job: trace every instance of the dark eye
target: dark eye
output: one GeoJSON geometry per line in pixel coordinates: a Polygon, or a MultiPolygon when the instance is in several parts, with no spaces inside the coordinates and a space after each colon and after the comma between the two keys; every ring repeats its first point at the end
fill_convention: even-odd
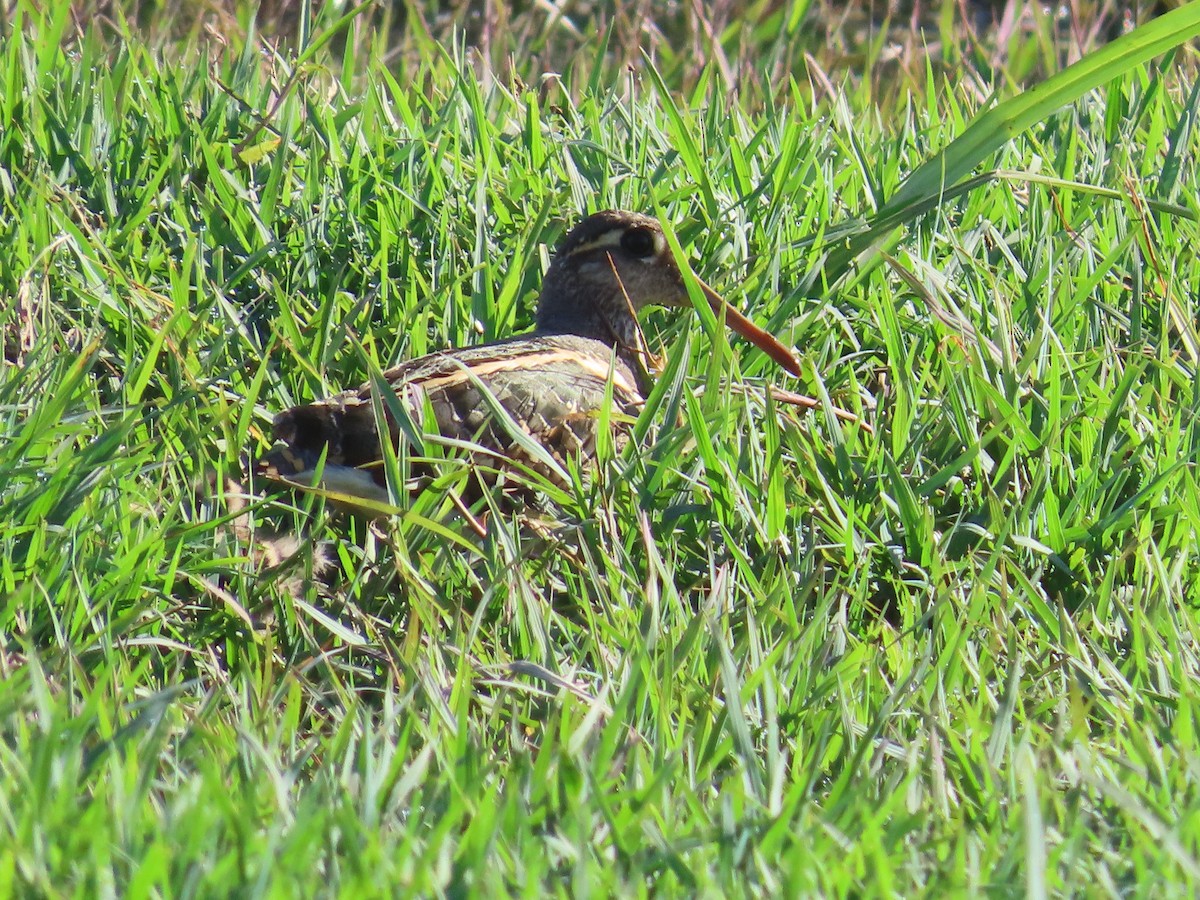
{"type": "Polygon", "coordinates": [[[621,242],[622,249],[634,256],[640,258],[648,258],[654,256],[656,251],[656,244],[653,232],[646,228],[633,228],[628,230],[622,235],[621,242]]]}

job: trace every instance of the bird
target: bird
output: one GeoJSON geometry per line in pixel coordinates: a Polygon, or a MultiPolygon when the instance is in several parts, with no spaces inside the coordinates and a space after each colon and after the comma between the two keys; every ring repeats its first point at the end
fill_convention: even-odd
{"type": "MultiPolygon", "coordinates": [[[[602,407],[611,401],[608,422],[628,421],[636,416],[651,385],[645,363],[648,355],[636,314],[644,305],[691,306],[685,278],[657,218],[626,210],[606,210],[584,217],[561,241],[544,276],[532,332],[472,347],[442,350],[400,364],[381,374],[401,406],[377,400],[378,381],[282,411],[273,420],[274,447],[257,461],[259,475],[302,488],[316,487],[339,496],[387,503],[383,440],[377,424],[385,421],[394,448],[412,432],[415,421],[452,442],[469,442],[481,454],[525,462],[544,457],[539,448],[556,461],[594,456],[602,407]]],[[[791,351],[732,307],[713,289],[697,278],[697,285],[719,320],[753,343],[789,372],[800,377],[802,369],[791,351]]]]}

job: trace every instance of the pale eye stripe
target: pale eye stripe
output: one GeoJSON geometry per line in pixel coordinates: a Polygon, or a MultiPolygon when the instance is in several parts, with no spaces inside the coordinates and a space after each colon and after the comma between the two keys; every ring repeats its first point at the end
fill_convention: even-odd
{"type": "Polygon", "coordinates": [[[571,250],[571,255],[604,248],[611,248],[619,246],[622,237],[625,232],[625,228],[613,228],[588,241],[580,244],[571,250]]]}
{"type": "MultiPolygon", "coordinates": [[[[621,241],[627,229],[623,228],[614,228],[601,234],[589,241],[579,244],[570,251],[570,255],[574,255],[593,251],[599,249],[614,248],[620,246],[621,241]]],[[[654,244],[654,256],[661,256],[667,252],[667,245],[664,234],[655,230],[653,234],[654,244]]],[[[653,257],[648,257],[643,261],[650,261],[653,257]]]]}

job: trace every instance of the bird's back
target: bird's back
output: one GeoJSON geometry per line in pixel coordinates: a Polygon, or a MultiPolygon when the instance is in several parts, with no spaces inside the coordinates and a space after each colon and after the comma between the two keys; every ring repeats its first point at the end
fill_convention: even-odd
{"type": "MultiPolygon", "coordinates": [[[[642,401],[635,373],[604,342],[578,336],[532,334],[473,348],[437,352],[400,365],[383,373],[410,420],[447,438],[473,443],[498,454],[517,457],[515,427],[560,458],[594,453],[598,412],[604,405],[611,377],[614,414],[635,414],[642,401]],[[496,415],[496,403],[506,415],[496,415]]],[[[370,383],[357,389],[286,410],[274,419],[274,437],[283,443],[260,460],[259,472],[304,482],[323,458],[326,475],[345,469],[361,470],[358,480],[382,487],[381,442],[370,383]]],[[[383,402],[391,442],[396,445],[405,429],[383,402]]]]}

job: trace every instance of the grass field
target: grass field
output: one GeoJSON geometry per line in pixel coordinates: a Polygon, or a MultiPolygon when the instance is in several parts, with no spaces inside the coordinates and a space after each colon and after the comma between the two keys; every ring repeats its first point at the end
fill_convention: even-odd
{"type": "MultiPolygon", "coordinates": [[[[888,63],[883,42],[865,43],[856,75],[804,41],[807,26],[762,3],[709,35],[711,59],[658,33],[654,63],[630,51],[629,18],[572,46],[513,56],[536,9],[489,32],[496,69],[452,37],[407,23],[401,54],[365,12],[301,14],[279,49],[249,29],[246,9],[205,21],[170,6],[83,22],[65,5],[14,0],[0,29],[0,773],[0,896],[372,896],[376,895],[1191,896],[1200,884],[1200,533],[1198,96],[1194,43],[1136,66],[1108,63],[1066,108],[1028,111],[1010,141],[969,153],[958,140],[989,103],[1020,96],[1020,73],[989,63],[953,26],[956,4],[944,3],[940,54],[888,63]],[[581,214],[609,206],[656,212],[673,225],[698,274],[802,356],[804,381],[678,310],[643,317],[665,365],[631,444],[524,511],[493,510],[481,539],[443,491],[427,490],[372,527],[340,515],[320,497],[270,496],[242,512],[224,487],[265,444],[273,412],[362,381],[378,366],[527,329],[548,252],[581,214]],[[965,188],[917,195],[907,176],[932,158],[964,167],[965,188]],[[281,564],[261,552],[267,530],[304,534],[297,554],[281,564]],[[809,414],[771,398],[770,384],[821,400],[809,414]]],[[[1067,64],[1040,19],[1028,52],[1004,58],[1051,75],[1067,64]]],[[[1200,32],[1195,2],[1172,20],[1200,32]]],[[[685,35],[702,43],[706,22],[690,14],[685,35]]]]}

